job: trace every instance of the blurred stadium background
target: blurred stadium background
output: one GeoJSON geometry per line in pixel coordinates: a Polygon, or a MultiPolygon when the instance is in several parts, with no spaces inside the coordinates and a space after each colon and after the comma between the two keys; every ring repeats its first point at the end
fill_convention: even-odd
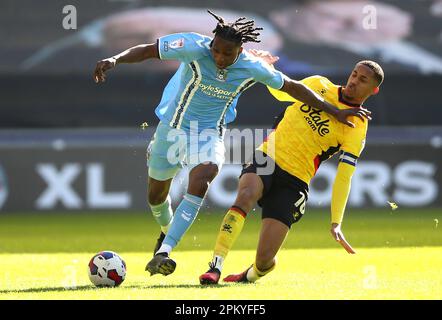
{"type": "MultiPolygon", "coordinates": [[[[258,25],[264,27],[261,44],[254,44],[253,48],[266,49],[281,57],[276,67],[297,80],[313,74],[325,75],[334,82],[344,84],[351,69],[358,60],[367,59],[378,61],[384,68],[386,78],[379,94],[365,104],[373,113],[365,149],[354,178],[346,218],[350,222],[353,214],[365,219],[356,228],[364,237],[351,230],[351,222],[346,226],[349,240],[356,239],[355,246],[442,246],[442,239],[439,224],[442,208],[442,0],[364,1],[277,1],[259,2],[175,0],[165,1],[132,0],[58,1],[5,0],[0,3],[0,216],[2,223],[0,253],[53,252],[92,252],[102,250],[114,230],[122,233],[113,250],[150,252],[157,230],[146,204],[147,169],[145,162],[145,150],[158,122],[153,112],[176,65],[154,61],[121,66],[111,71],[104,85],[96,85],[91,77],[96,61],[140,43],[153,42],[160,35],[190,30],[210,35],[215,23],[205,11],[209,7],[229,19],[243,15],[255,19],[258,25]],[[100,222],[110,218],[122,224],[109,224],[109,234],[94,244],[88,240],[100,222]],[[73,5],[77,14],[77,29],[65,29],[63,7],[73,5]],[[376,9],[376,19],[367,22],[373,29],[364,28],[368,6],[376,9]],[[77,243],[75,234],[63,233],[69,226],[83,232],[85,240],[77,243]],[[138,229],[139,241],[125,242],[123,233],[138,229]],[[416,225],[419,236],[403,239],[416,225]],[[51,228],[56,228],[61,234],[47,238],[51,228]],[[146,235],[138,227],[145,221],[146,235]],[[148,128],[140,128],[145,121],[148,128]]],[[[213,182],[200,216],[210,222],[210,233],[199,225],[182,245],[181,249],[211,249],[221,214],[233,203],[240,164],[227,164],[213,182]],[[198,230],[209,235],[195,245],[198,230]]],[[[287,248],[331,247],[335,245],[328,237],[329,206],[335,167],[333,160],[321,166],[312,186],[306,217],[318,215],[325,239],[286,243],[287,248]]],[[[257,85],[243,95],[238,105],[238,117],[230,128],[268,128],[285,105],[274,100],[262,85],[257,85]]],[[[186,187],[186,174],[184,170],[176,179],[172,192],[175,204],[186,187]]],[[[226,137],[227,148],[235,148],[241,145],[239,137],[226,137]]],[[[256,237],[258,219],[255,228],[250,229],[250,237],[256,237]]],[[[314,234],[315,225],[305,226],[314,234]]],[[[249,242],[243,249],[253,249],[249,242]]]]}

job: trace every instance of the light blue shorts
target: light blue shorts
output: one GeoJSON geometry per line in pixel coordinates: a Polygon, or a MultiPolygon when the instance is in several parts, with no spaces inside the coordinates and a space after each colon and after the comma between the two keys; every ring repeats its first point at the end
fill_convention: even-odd
{"type": "Polygon", "coordinates": [[[156,180],[163,181],[173,178],[183,166],[188,166],[189,172],[196,166],[203,163],[212,163],[218,165],[219,172],[225,160],[224,136],[220,136],[216,129],[206,129],[199,133],[192,133],[186,130],[180,129],[175,129],[166,124],[160,122],[157,127],[156,131],[147,149],[147,157],[148,173],[150,177],[156,180]]]}

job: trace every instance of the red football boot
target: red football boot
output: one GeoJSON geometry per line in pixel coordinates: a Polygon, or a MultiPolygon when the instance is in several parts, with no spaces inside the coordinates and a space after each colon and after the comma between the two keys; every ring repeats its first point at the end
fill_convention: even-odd
{"type": "Polygon", "coordinates": [[[220,271],[220,270],[214,267],[216,266],[212,263],[209,263],[209,265],[210,269],[199,277],[200,283],[202,285],[211,285],[218,284],[220,277],[221,272],[220,271]]]}
{"type": "Polygon", "coordinates": [[[252,268],[252,266],[251,266],[243,272],[239,274],[233,274],[228,276],[223,279],[224,282],[229,282],[246,283],[251,283],[247,278],[247,273],[250,268],[252,268]]]}

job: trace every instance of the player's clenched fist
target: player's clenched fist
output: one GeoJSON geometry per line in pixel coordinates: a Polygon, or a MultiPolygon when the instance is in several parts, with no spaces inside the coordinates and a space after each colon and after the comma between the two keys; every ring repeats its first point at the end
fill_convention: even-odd
{"type": "Polygon", "coordinates": [[[112,57],[112,58],[105,59],[97,62],[97,64],[94,73],[94,79],[96,83],[103,82],[105,81],[105,72],[110,69],[114,67],[117,63],[116,59],[112,57]]]}

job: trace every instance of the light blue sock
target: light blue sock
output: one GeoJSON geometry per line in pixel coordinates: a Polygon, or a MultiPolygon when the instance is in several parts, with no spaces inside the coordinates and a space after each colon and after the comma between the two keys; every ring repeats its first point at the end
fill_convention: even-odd
{"type": "Polygon", "coordinates": [[[173,220],[171,225],[161,247],[157,252],[165,252],[170,253],[170,250],[174,248],[178,243],[181,239],[184,234],[190,227],[195,219],[202,204],[203,198],[192,195],[186,193],[183,199],[177,208],[175,212],[173,220]]]}
{"type": "Polygon", "coordinates": [[[153,205],[149,204],[154,218],[160,226],[163,233],[167,233],[169,225],[172,219],[173,213],[171,206],[171,197],[168,195],[166,199],[163,203],[157,205],[153,205]]]}

